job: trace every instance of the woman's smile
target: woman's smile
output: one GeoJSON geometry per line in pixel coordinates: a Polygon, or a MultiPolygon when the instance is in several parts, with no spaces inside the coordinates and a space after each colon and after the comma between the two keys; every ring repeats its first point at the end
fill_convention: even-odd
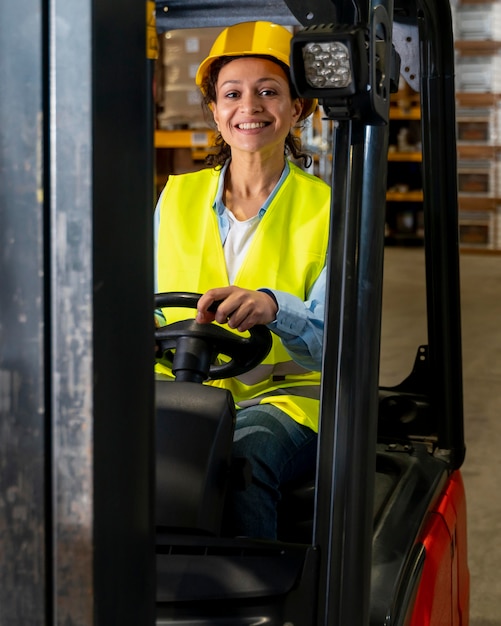
{"type": "Polygon", "coordinates": [[[233,60],[221,68],[218,76],[216,101],[212,103],[212,111],[214,119],[225,142],[231,147],[234,159],[237,152],[270,154],[270,150],[277,153],[277,159],[283,162],[283,145],[288,134],[297,121],[302,110],[301,101],[292,98],[288,78],[281,66],[270,59],[251,57],[241,57],[233,60]]]}
{"type": "Polygon", "coordinates": [[[269,123],[261,122],[243,122],[236,125],[240,130],[254,130],[263,128],[269,125],[269,123]]]}

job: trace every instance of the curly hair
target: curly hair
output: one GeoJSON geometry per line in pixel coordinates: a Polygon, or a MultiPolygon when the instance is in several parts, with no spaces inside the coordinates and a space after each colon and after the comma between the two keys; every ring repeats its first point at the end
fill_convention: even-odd
{"type": "MultiPolygon", "coordinates": [[[[216,87],[219,74],[222,68],[227,64],[233,60],[242,57],[236,56],[225,56],[217,59],[211,64],[209,70],[203,80],[201,86],[203,96],[202,105],[204,109],[204,115],[211,126],[214,126],[214,122],[211,109],[211,103],[216,102],[217,94],[216,87]]],[[[222,167],[231,156],[231,148],[225,141],[218,130],[215,138],[214,143],[210,152],[205,159],[206,165],[213,167],[222,167]]],[[[290,156],[294,159],[303,162],[304,167],[310,167],[312,160],[311,155],[303,150],[300,137],[290,130],[285,140],[284,155],[290,156]]],[[[262,55],[254,55],[258,58],[263,58],[271,60],[280,66],[286,74],[289,85],[291,98],[295,100],[298,96],[291,81],[289,67],[275,58],[270,56],[262,55]]]]}

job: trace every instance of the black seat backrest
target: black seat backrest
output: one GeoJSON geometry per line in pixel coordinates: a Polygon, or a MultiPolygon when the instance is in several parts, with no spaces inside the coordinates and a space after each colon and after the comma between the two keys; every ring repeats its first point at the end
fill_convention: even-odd
{"type": "Polygon", "coordinates": [[[231,394],[227,391],[196,383],[157,380],[156,388],[156,525],[170,531],[198,532],[219,535],[226,487],[229,477],[230,459],[235,420],[235,409],[231,394]]]}

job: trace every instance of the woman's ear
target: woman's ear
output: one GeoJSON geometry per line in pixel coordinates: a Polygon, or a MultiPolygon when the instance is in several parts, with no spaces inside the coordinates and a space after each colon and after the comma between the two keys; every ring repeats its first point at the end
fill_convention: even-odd
{"type": "Polygon", "coordinates": [[[217,107],[215,102],[210,102],[209,105],[208,105],[212,114],[216,127],[219,128],[219,124],[218,117],[217,107]]]}
{"type": "Polygon", "coordinates": [[[304,105],[304,101],[300,98],[297,98],[293,100],[293,107],[292,112],[293,126],[297,123],[301,116],[303,109],[304,105]]]}

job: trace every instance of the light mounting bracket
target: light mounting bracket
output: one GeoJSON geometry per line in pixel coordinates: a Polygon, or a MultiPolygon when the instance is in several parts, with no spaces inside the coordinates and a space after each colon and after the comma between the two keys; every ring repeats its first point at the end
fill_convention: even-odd
{"type": "Polygon", "coordinates": [[[382,5],[377,5],[372,12],[369,27],[362,25],[318,24],[306,27],[294,36],[291,43],[291,76],[300,97],[318,99],[324,110],[326,117],[333,120],[352,119],[362,119],[368,124],[379,125],[388,123],[388,116],[390,92],[395,90],[400,69],[399,58],[391,43],[392,30],[387,12],[382,5]]]}

